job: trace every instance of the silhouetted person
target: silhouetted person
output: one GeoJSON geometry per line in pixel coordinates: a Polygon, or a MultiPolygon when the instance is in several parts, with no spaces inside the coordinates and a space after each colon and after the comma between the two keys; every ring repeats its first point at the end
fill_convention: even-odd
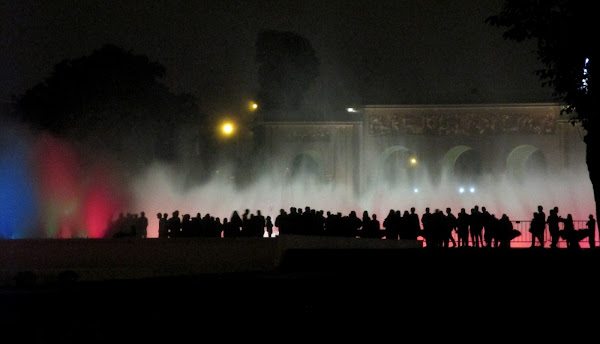
{"type": "Polygon", "coordinates": [[[209,236],[212,237],[222,238],[223,226],[220,217],[211,218],[211,222],[209,236]]]}
{"type": "Polygon", "coordinates": [[[293,235],[302,234],[301,229],[299,226],[300,221],[299,216],[300,216],[296,207],[290,207],[289,212],[286,217],[287,219],[285,226],[286,224],[286,234],[295,234],[293,235]]]}
{"type": "Polygon", "coordinates": [[[383,235],[380,227],[380,223],[375,213],[371,216],[373,217],[369,217],[368,212],[364,211],[363,214],[363,218],[362,222],[363,224],[360,236],[362,238],[376,238],[381,239],[383,235]]]}
{"type": "Polygon", "coordinates": [[[192,217],[191,220],[192,224],[191,225],[191,231],[190,236],[194,237],[198,237],[202,236],[203,228],[203,224],[202,217],[200,212],[197,212],[196,216],[192,217]]]}
{"type": "Polygon", "coordinates": [[[257,210],[251,225],[253,232],[250,236],[260,237],[264,237],[265,232],[266,220],[264,216],[262,215],[261,210],[257,210]]]}
{"type": "Polygon", "coordinates": [[[325,234],[325,218],[323,209],[318,211],[315,211],[314,219],[314,223],[316,230],[316,234],[321,236],[325,234]]]}
{"type": "Polygon", "coordinates": [[[167,217],[168,219],[168,214],[164,212],[164,215],[160,213],[157,213],[157,218],[159,223],[158,226],[158,237],[161,238],[168,238],[168,222],[167,217]]]}
{"type": "Polygon", "coordinates": [[[356,213],[353,209],[347,217],[346,220],[345,236],[351,237],[355,237],[359,234],[359,230],[362,226],[362,221],[361,219],[357,217],[356,213]]]}
{"type": "Polygon", "coordinates": [[[287,214],[285,210],[284,209],[280,209],[279,214],[276,216],[274,225],[278,228],[279,235],[284,234],[288,234],[288,226],[286,226],[287,218],[287,214]]]}
{"type": "Polygon", "coordinates": [[[479,210],[478,204],[471,209],[471,213],[469,217],[470,222],[469,224],[470,232],[472,240],[472,247],[483,247],[483,237],[482,239],[483,223],[482,214],[479,210]]]}
{"type": "Polygon", "coordinates": [[[147,236],[148,219],[145,215],[145,212],[142,211],[137,219],[136,234],[137,237],[142,238],[146,238],[147,236]]]}
{"type": "Polygon", "coordinates": [[[544,247],[544,242],[545,220],[545,216],[538,211],[533,213],[533,217],[531,221],[530,226],[529,232],[531,233],[531,248],[535,247],[536,240],[540,243],[540,247],[544,247]]]}
{"type": "Polygon", "coordinates": [[[369,231],[371,234],[372,232],[371,237],[379,239],[381,239],[382,236],[380,222],[377,218],[377,214],[372,214],[371,221],[370,219],[369,226],[369,231]]]}
{"type": "Polygon", "coordinates": [[[469,247],[469,215],[466,211],[465,208],[461,208],[461,210],[458,214],[457,219],[457,235],[458,243],[459,247],[469,247]]]}
{"type": "MultiPolygon", "coordinates": [[[[446,236],[446,229],[445,216],[443,212],[439,209],[435,209],[435,210],[432,214],[430,224],[430,235],[433,239],[432,241],[433,247],[442,247],[444,240],[446,236]]],[[[428,246],[430,245],[428,242],[428,246]]]]}
{"type": "Polygon", "coordinates": [[[306,225],[309,229],[309,234],[312,235],[319,236],[323,235],[324,225],[324,220],[322,216],[322,211],[318,211],[314,208],[306,207],[305,210],[305,217],[306,225]]]}
{"type": "Polygon", "coordinates": [[[180,235],[178,236],[185,237],[191,237],[193,231],[192,227],[193,225],[190,214],[184,214],[181,221],[180,229],[180,235]]]}
{"type": "Polygon", "coordinates": [[[271,219],[271,216],[267,216],[265,222],[266,220],[266,227],[267,235],[270,239],[272,237],[273,233],[273,229],[274,225],[271,219]]]}
{"type": "Polygon", "coordinates": [[[231,232],[232,236],[240,236],[241,229],[243,224],[243,221],[239,214],[237,210],[234,210],[230,218],[230,221],[232,229],[231,232]]]}
{"type": "Polygon", "coordinates": [[[588,235],[589,245],[590,248],[595,248],[595,241],[596,221],[593,216],[594,215],[590,214],[586,223],[586,227],[588,231],[588,235]]]}
{"type": "Polygon", "coordinates": [[[499,220],[494,214],[490,214],[490,217],[488,221],[485,233],[487,234],[487,240],[486,247],[493,247],[495,248],[499,246],[499,239],[500,233],[499,224],[499,220]]]}
{"type": "Polygon", "coordinates": [[[546,216],[543,210],[543,207],[540,205],[538,205],[537,210],[538,208],[538,213],[540,217],[541,220],[543,220],[544,224],[546,220],[546,216]]]}
{"type": "Polygon", "coordinates": [[[430,207],[425,207],[425,211],[421,217],[421,224],[423,229],[422,231],[422,235],[425,240],[427,247],[431,247],[435,246],[434,243],[435,240],[434,235],[434,228],[433,230],[434,224],[433,215],[430,211],[430,207]]]}
{"type": "Polygon", "coordinates": [[[400,210],[396,210],[395,213],[395,227],[396,227],[394,231],[396,234],[396,238],[399,239],[405,239],[406,237],[406,227],[400,210]]]}
{"type": "Polygon", "coordinates": [[[412,230],[410,220],[411,222],[411,219],[410,214],[408,210],[405,210],[400,219],[401,224],[400,227],[400,236],[399,234],[400,239],[407,239],[412,240],[416,239],[415,232],[412,230]]]}
{"type": "Polygon", "coordinates": [[[250,223],[250,210],[246,208],[241,217],[242,221],[241,232],[241,236],[247,237],[252,236],[252,229],[250,223]]]}
{"type": "Polygon", "coordinates": [[[567,244],[567,248],[574,249],[580,249],[580,246],[579,242],[587,235],[587,231],[579,231],[575,230],[572,215],[568,213],[567,218],[560,221],[564,224],[563,230],[561,232],[561,237],[565,240],[567,244]]]}
{"type": "Polygon", "coordinates": [[[385,235],[386,239],[393,240],[397,240],[398,236],[396,232],[396,215],[394,209],[390,209],[386,217],[383,222],[383,226],[385,230],[385,235]]]}
{"type": "Polygon", "coordinates": [[[486,247],[492,247],[493,242],[494,238],[494,228],[492,215],[491,215],[484,205],[481,209],[481,214],[483,230],[483,237],[486,247]]]}
{"type": "Polygon", "coordinates": [[[222,225],[222,233],[224,238],[227,238],[236,237],[238,233],[238,229],[235,224],[226,217],[224,217],[222,225]]]}
{"type": "Polygon", "coordinates": [[[408,217],[405,221],[405,225],[407,228],[408,235],[408,239],[415,240],[417,240],[419,235],[421,234],[421,222],[419,216],[416,212],[416,209],[413,207],[411,207],[410,212],[408,217]]]}
{"type": "Polygon", "coordinates": [[[127,213],[125,216],[121,213],[117,221],[117,232],[112,236],[117,238],[128,237],[136,236],[138,215],[136,214],[127,213]]]}
{"type": "Polygon", "coordinates": [[[364,210],[362,216],[362,227],[358,235],[362,238],[371,238],[371,234],[369,226],[370,224],[371,219],[369,215],[368,211],[364,210]]]}
{"type": "Polygon", "coordinates": [[[171,238],[178,237],[180,236],[181,228],[181,220],[179,216],[179,210],[178,212],[177,210],[172,213],[172,217],[168,219],[168,237],[171,238]]]}
{"type": "Polygon", "coordinates": [[[512,222],[506,214],[502,214],[501,218],[498,221],[497,233],[498,247],[501,248],[511,248],[511,242],[514,238],[518,237],[521,233],[517,230],[514,229],[512,222]]]}
{"type": "Polygon", "coordinates": [[[560,218],[558,215],[557,207],[551,209],[547,218],[546,222],[548,226],[549,233],[551,240],[550,248],[558,248],[558,244],[560,237],[560,230],[559,228],[560,218]]]}
{"type": "MultiPolygon", "coordinates": [[[[546,225],[546,216],[541,205],[538,205],[537,210],[537,218],[535,232],[535,236],[538,240],[540,242],[540,246],[544,248],[544,237],[546,225]]],[[[536,239],[532,237],[532,245],[534,245],[534,240],[536,239]]]]}
{"type": "Polygon", "coordinates": [[[111,237],[118,237],[122,236],[122,234],[126,225],[126,220],[125,215],[122,211],[118,216],[112,223],[111,228],[109,232],[111,237]]]}
{"type": "Polygon", "coordinates": [[[457,229],[457,225],[458,225],[456,216],[451,212],[451,208],[447,206],[444,224],[444,231],[445,229],[443,244],[444,247],[448,247],[450,242],[452,242],[452,247],[456,247],[457,244],[453,236],[453,232],[457,229]]]}

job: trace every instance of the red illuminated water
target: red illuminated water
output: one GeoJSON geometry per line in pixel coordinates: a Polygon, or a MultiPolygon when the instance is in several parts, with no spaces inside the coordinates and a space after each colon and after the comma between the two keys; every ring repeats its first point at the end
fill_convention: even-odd
{"type": "MultiPolygon", "coordinates": [[[[86,155],[76,149],[76,145],[70,144],[46,134],[28,139],[28,148],[23,150],[18,157],[19,164],[2,168],[14,168],[14,166],[25,166],[20,175],[14,176],[12,183],[22,181],[32,188],[25,190],[16,189],[7,191],[17,193],[31,190],[33,198],[24,205],[11,206],[11,199],[3,201],[2,209],[8,209],[8,213],[2,216],[12,216],[27,211],[26,217],[33,219],[35,224],[26,224],[22,221],[12,223],[10,229],[5,231],[5,236],[9,238],[35,237],[50,238],[69,238],[78,237],[101,238],[105,236],[108,222],[112,219],[114,214],[122,209],[129,207],[128,198],[129,191],[124,183],[118,180],[117,173],[108,159],[102,158],[98,155],[86,155]]],[[[3,151],[4,156],[12,153],[3,151]]]]}

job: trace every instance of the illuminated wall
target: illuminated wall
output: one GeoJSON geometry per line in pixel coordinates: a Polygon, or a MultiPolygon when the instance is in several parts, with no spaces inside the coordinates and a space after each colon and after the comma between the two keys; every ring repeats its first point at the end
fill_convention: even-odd
{"type": "MultiPolygon", "coordinates": [[[[549,207],[561,204],[566,211],[577,212],[577,216],[587,219],[588,212],[593,212],[593,200],[585,159],[585,146],[578,128],[560,115],[561,106],[556,104],[485,104],[481,105],[394,105],[355,107],[352,114],[360,113],[363,121],[331,122],[263,122],[265,160],[269,170],[282,175],[297,157],[312,151],[315,160],[320,161],[313,170],[327,182],[326,186],[345,187],[350,190],[342,199],[357,198],[349,207],[386,213],[392,207],[405,209],[414,205],[422,211],[426,206],[441,207],[452,204],[454,208],[469,207],[476,203],[485,204],[499,212],[508,212],[524,220],[529,218],[539,202],[549,207]],[[458,197],[458,193],[479,193],[470,198],[458,197]]],[[[340,207],[338,201],[327,206],[334,209],[340,207]]]]}

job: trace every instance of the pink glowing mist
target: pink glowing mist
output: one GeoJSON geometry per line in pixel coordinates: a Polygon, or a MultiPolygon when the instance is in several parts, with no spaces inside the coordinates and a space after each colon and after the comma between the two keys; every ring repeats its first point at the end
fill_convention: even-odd
{"type": "Polygon", "coordinates": [[[88,154],[78,151],[77,146],[54,137],[48,134],[42,134],[35,140],[30,161],[35,177],[31,181],[35,186],[39,205],[39,214],[30,214],[37,218],[38,228],[35,235],[48,238],[69,238],[76,237],[101,238],[106,235],[107,225],[115,213],[128,206],[127,187],[118,180],[117,174],[109,159],[102,158],[100,155],[88,154]]]}

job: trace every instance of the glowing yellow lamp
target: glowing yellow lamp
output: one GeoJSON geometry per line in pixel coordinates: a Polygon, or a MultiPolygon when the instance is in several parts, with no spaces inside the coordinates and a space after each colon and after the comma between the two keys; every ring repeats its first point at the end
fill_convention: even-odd
{"type": "Polygon", "coordinates": [[[223,123],[222,130],[223,134],[227,135],[231,135],[233,133],[234,129],[233,124],[229,123],[225,123],[224,125],[223,123]]]}

